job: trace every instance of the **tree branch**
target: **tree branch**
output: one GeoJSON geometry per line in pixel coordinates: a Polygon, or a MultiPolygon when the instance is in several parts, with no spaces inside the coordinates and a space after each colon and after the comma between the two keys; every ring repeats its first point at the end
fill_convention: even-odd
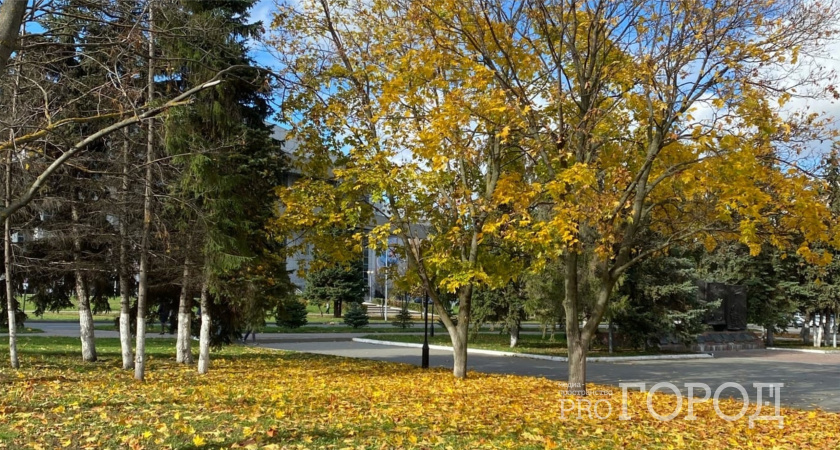
{"type": "Polygon", "coordinates": [[[33,182],[24,194],[0,211],[0,220],[4,219],[29,203],[40,190],[49,177],[68,160],[78,152],[97,140],[126,127],[154,117],[174,106],[180,105],[186,99],[201,91],[219,84],[223,75],[232,70],[250,66],[235,65],[227,68],[219,72],[211,79],[204,83],[186,91],[159,106],[153,107],[142,113],[113,124],[98,131],[79,141],[47,167],[33,182]]]}

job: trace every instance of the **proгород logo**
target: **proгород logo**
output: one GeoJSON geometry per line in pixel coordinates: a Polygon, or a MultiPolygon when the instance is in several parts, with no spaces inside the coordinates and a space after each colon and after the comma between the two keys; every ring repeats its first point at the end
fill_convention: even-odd
{"type": "MultiPolygon", "coordinates": [[[[746,415],[750,408],[750,400],[754,398],[755,410],[748,418],[751,429],[757,421],[776,421],[779,428],[783,428],[783,417],[780,412],[780,393],[783,383],[753,383],[754,396],[741,384],[733,382],[722,383],[714,392],[706,383],[685,383],[684,387],[687,392],[685,400],[681,390],[675,384],[667,382],[658,382],[646,392],[647,382],[630,382],[628,383],[618,383],[622,391],[622,402],[619,420],[632,420],[633,416],[628,413],[628,389],[633,388],[647,393],[647,413],[661,421],[670,421],[678,417],[682,411],[684,402],[687,406],[687,412],[683,420],[697,420],[694,410],[694,405],[712,399],[714,409],[718,417],[727,421],[737,421],[746,415]],[[720,410],[720,398],[725,389],[735,389],[744,403],[737,414],[727,414],[720,410]],[[653,402],[655,392],[671,393],[676,397],[676,404],[672,411],[656,411],[653,402]],[[771,402],[766,399],[773,399],[773,415],[762,415],[764,407],[769,407],[771,402]],[[698,395],[701,390],[703,395],[698,395]]],[[[606,397],[612,396],[614,392],[589,390],[586,398],[566,399],[561,400],[561,418],[566,419],[575,416],[579,419],[586,417],[593,419],[607,419],[614,413],[612,404],[606,397]]],[[[565,395],[580,395],[585,391],[579,387],[568,386],[561,393],[565,395]]]]}

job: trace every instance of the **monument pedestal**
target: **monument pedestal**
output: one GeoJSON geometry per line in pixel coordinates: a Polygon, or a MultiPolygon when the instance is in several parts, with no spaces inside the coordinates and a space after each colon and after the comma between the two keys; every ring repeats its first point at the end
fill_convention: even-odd
{"type": "Polygon", "coordinates": [[[696,340],[691,349],[698,352],[710,352],[733,351],[763,349],[765,348],[763,340],[753,332],[747,331],[708,331],[696,336],[696,340]]]}

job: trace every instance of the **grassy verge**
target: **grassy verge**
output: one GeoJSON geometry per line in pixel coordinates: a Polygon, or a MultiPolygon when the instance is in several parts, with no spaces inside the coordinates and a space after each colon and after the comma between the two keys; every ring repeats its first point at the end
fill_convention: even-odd
{"type": "MultiPolygon", "coordinates": [[[[28,327],[24,327],[22,328],[18,328],[17,330],[17,334],[32,334],[43,333],[43,330],[36,328],[28,327]]],[[[3,334],[8,333],[8,328],[0,327],[0,334],[3,334]]]]}
{"type": "MultiPolygon", "coordinates": [[[[600,449],[640,448],[651,449],[680,448],[839,448],[840,440],[835,429],[840,415],[818,411],[782,410],[786,425],[780,430],[774,422],[759,421],[750,429],[747,415],[731,423],[719,418],[709,400],[692,405],[700,420],[686,421],[687,408],[683,400],[679,418],[669,422],[656,421],[647,410],[648,400],[658,412],[675,410],[678,404],[674,395],[628,392],[628,420],[619,420],[623,399],[619,388],[593,386],[599,393],[600,417],[563,413],[560,404],[575,404],[561,383],[542,378],[470,373],[467,379],[457,380],[445,369],[423,370],[410,365],[232,346],[213,353],[210,374],[198,376],[194,367],[174,364],[172,342],[148,339],[148,372],[144,383],[135,382],[132,372],[121,370],[118,340],[98,338],[99,363],[80,363],[78,338],[21,337],[19,342],[22,369],[0,368],[0,448],[70,448],[219,449],[223,448],[300,449],[329,448],[487,449],[500,448],[533,449],[581,448],[600,449]]],[[[722,400],[718,408],[734,416],[742,407],[741,401],[722,400]]],[[[0,344],[0,352],[8,352],[6,344],[0,344]]]]}
{"type": "MultiPolygon", "coordinates": [[[[257,333],[300,333],[304,334],[311,333],[415,333],[422,332],[422,328],[412,327],[404,329],[394,327],[382,328],[373,328],[367,327],[355,329],[351,327],[345,326],[309,325],[298,328],[288,328],[273,326],[267,326],[257,333]]],[[[115,325],[105,324],[95,325],[95,330],[112,331],[119,331],[115,325]]],[[[159,331],[160,327],[159,323],[153,324],[149,323],[150,331],[159,331]]]]}
{"type": "Polygon", "coordinates": [[[806,345],[800,340],[791,341],[779,340],[775,340],[773,347],[783,348],[800,349],[818,350],[831,351],[836,351],[840,352],[840,347],[836,348],[829,345],[828,347],[820,346],[822,347],[815,347],[812,345],[806,345]]]}
{"type": "MultiPolygon", "coordinates": [[[[547,339],[543,340],[540,335],[531,335],[521,334],[516,348],[510,348],[509,336],[496,333],[482,333],[470,339],[469,346],[471,348],[555,356],[567,356],[568,352],[564,334],[558,335],[554,342],[547,339]]],[[[590,351],[589,356],[637,356],[644,355],[673,354],[665,352],[653,351],[646,352],[629,349],[615,349],[611,355],[606,348],[595,347],[590,351]]],[[[423,335],[405,335],[373,334],[364,337],[372,339],[411,343],[423,343],[423,335]]],[[[437,345],[451,346],[451,341],[447,333],[438,333],[429,340],[430,344],[437,345]]]]}

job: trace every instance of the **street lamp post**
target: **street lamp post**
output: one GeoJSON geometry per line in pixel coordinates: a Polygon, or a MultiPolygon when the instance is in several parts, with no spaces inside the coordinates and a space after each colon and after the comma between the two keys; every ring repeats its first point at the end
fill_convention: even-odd
{"type": "MultiPolygon", "coordinates": [[[[375,270],[369,270],[367,271],[369,286],[369,302],[374,303],[375,296],[374,287],[374,282],[373,282],[375,270]]],[[[369,266],[370,268],[370,263],[369,266]]]]}
{"type": "Polygon", "coordinates": [[[427,369],[429,366],[429,355],[428,332],[428,305],[429,297],[427,292],[424,301],[424,341],[422,349],[421,366],[422,368],[427,369]]]}
{"type": "Polygon", "coordinates": [[[388,290],[388,272],[390,252],[390,242],[389,246],[386,251],[385,264],[385,283],[384,288],[383,311],[383,318],[387,323],[387,312],[388,290]]]}

